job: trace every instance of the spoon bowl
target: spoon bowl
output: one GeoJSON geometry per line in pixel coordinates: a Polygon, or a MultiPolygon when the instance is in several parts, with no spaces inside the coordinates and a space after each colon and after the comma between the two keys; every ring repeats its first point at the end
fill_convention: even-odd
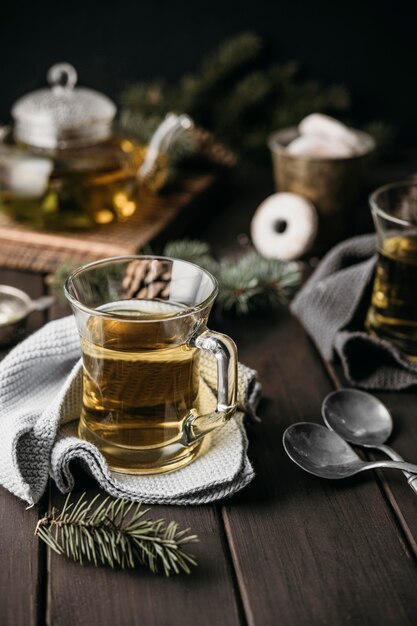
{"type": "Polygon", "coordinates": [[[283,445],[289,457],[304,470],[319,477],[330,479],[337,479],[346,477],[360,471],[359,467],[362,462],[360,458],[347,442],[333,431],[314,423],[300,422],[287,428],[283,436],[283,445]]]}
{"type": "Polygon", "coordinates": [[[382,446],[392,433],[393,424],[391,416],[385,405],[375,397],[365,392],[353,389],[339,389],[329,394],[324,400],[322,406],[323,419],[327,426],[347,441],[357,445],[375,447],[382,446]]]}
{"type": "Polygon", "coordinates": [[[0,346],[4,346],[12,343],[24,336],[26,329],[26,322],[29,314],[35,311],[41,311],[46,309],[52,305],[54,301],[53,296],[44,296],[33,301],[26,292],[8,285],[0,285],[0,346]]]}
{"type": "Polygon", "coordinates": [[[415,474],[417,473],[417,466],[403,461],[362,461],[350,445],[335,432],[319,424],[302,422],[290,426],[285,431],[283,437],[283,445],[289,457],[300,467],[311,474],[328,479],[339,479],[348,477],[368,469],[383,468],[397,469],[415,474]]]}
{"type": "MultiPolygon", "coordinates": [[[[345,440],[351,443],[368,448],[375,448],[395,461],[403,461],[402,457],[385,443],[392,433],[393,423],[390,413],[382,402],[372,395],[362,391],[351,389],[339,389],[329,394],[324,400],[322,406],[322,413],[325,424],[345,440]]],[[[417,477],[411,473],[403,470],[410,486],[417,494],[417,477]]]]}

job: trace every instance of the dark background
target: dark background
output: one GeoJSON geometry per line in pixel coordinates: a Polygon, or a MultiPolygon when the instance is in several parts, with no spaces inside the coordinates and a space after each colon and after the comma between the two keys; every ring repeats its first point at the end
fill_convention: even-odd
{"type": "Polygon", "coordinates": [[[258,0],[213,0],[209,2],[145,0],[128,2],[124,0],[107,4],[103,2],[24,3],[19,1],[3,3],[0,21],[0,121],[7,121],[11,105],[18,96],[44,84],[47,68],[56,61],[68,61],[78,69],[80,83],[101,90],[116,99],[124,85],[134,79],[164,77],[173,80],[184,72],[195,68],[204,54],[225,38],[242,31],[254,31],[266,38],[272,58],[283,61],[295,59],[301,62],[307,76],[328,83],[344,83],[349,87],[353,99],[352,119],[359,123],[380,119],[398,127],[403,142],[417,141],[417,89],[415,75],[417,52],[416,24],[410,4],[393,0],[368,0],[348,2],[321,0],[289,0],[285,2],[258,0]]]}

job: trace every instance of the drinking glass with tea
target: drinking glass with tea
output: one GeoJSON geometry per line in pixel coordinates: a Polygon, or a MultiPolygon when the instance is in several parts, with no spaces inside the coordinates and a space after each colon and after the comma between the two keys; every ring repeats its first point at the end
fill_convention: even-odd
{"type": "Polygon", "coordinates": [[[367,330],[389,341],[399,348],[411,359],[417,360],[417,183],[401,182],[387,185],[375,191],[370,198],[371,210],[377,233],[378,247],[378,258],[375,275],[371,303],[366,320],[367,330]]]}
{"type": "Polygon", "coordinates": [[[98,261],[75,270],[67,279],[65,292],[74,312],[80,337],[83,357],[83,401],[79,427],[79,436],[94,443],[104,455],[112,469],[119,472],[145,474],[171,471],[186,465],[197,457],[211,432],[223,426],[236,410],[237,353],[235,344],[229,337],[209,330],[206,325],[209,313],[217,293],[217,281],[206,271],[194,264],[180,260],[151,256],[130,256],[98,261]],[[209,409],[202,399],[204,373],[199,366],[201,350],[211,353],[217,365],[217,400],[209,409]]]}

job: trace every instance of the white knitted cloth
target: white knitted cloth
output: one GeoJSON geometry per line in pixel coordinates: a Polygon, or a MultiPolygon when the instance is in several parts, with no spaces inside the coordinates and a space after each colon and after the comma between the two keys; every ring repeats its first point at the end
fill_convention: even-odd
{"type": "MultiPolygon", "coordinates": [[[[184,468],[168,474],[145,476],[122,475],[110,471],[103,456],[96,447],[76,437],[76,421],[80,414],[82,390],[82,370],[78,335],[73,317],[69,316],[48,324],[17,346],[0,364],[0,483],[7,489],[30,504],[37,502],[45,491],[49,473],[63,493],[69,491],[75,486],[70,462],[77,459],[95,478],[101,487],[110,494],[153,504],[201,504],[231,495],[249,483],[255,474],[247,457],[247,440],[243,422],[244,413],[253,416],[260,394],[260,386],[256,379],[256,372],[239,364],[238,402],[240,410],[223,428],[213,434],[209,445],[204,443],[203,453],[192,463],[184,468]]],[[[203,377],[210,387],[215,386],[215,364],[204,356],[202,363],[203,377]]]]}

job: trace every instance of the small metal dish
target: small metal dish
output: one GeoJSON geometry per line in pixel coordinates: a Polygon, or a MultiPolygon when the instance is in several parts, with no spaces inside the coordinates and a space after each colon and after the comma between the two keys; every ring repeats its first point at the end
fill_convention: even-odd
{"type": "Polygon", "coordinates": [[[53,296],[46,296],[33,300],[23,291],[14,287],[6,285],[0,285],[0,345],[3,346],[15,342],[25,334],[27,317],[34,311],[41,311],[46,309],[51,306],[54,301],[53,296]]]}

